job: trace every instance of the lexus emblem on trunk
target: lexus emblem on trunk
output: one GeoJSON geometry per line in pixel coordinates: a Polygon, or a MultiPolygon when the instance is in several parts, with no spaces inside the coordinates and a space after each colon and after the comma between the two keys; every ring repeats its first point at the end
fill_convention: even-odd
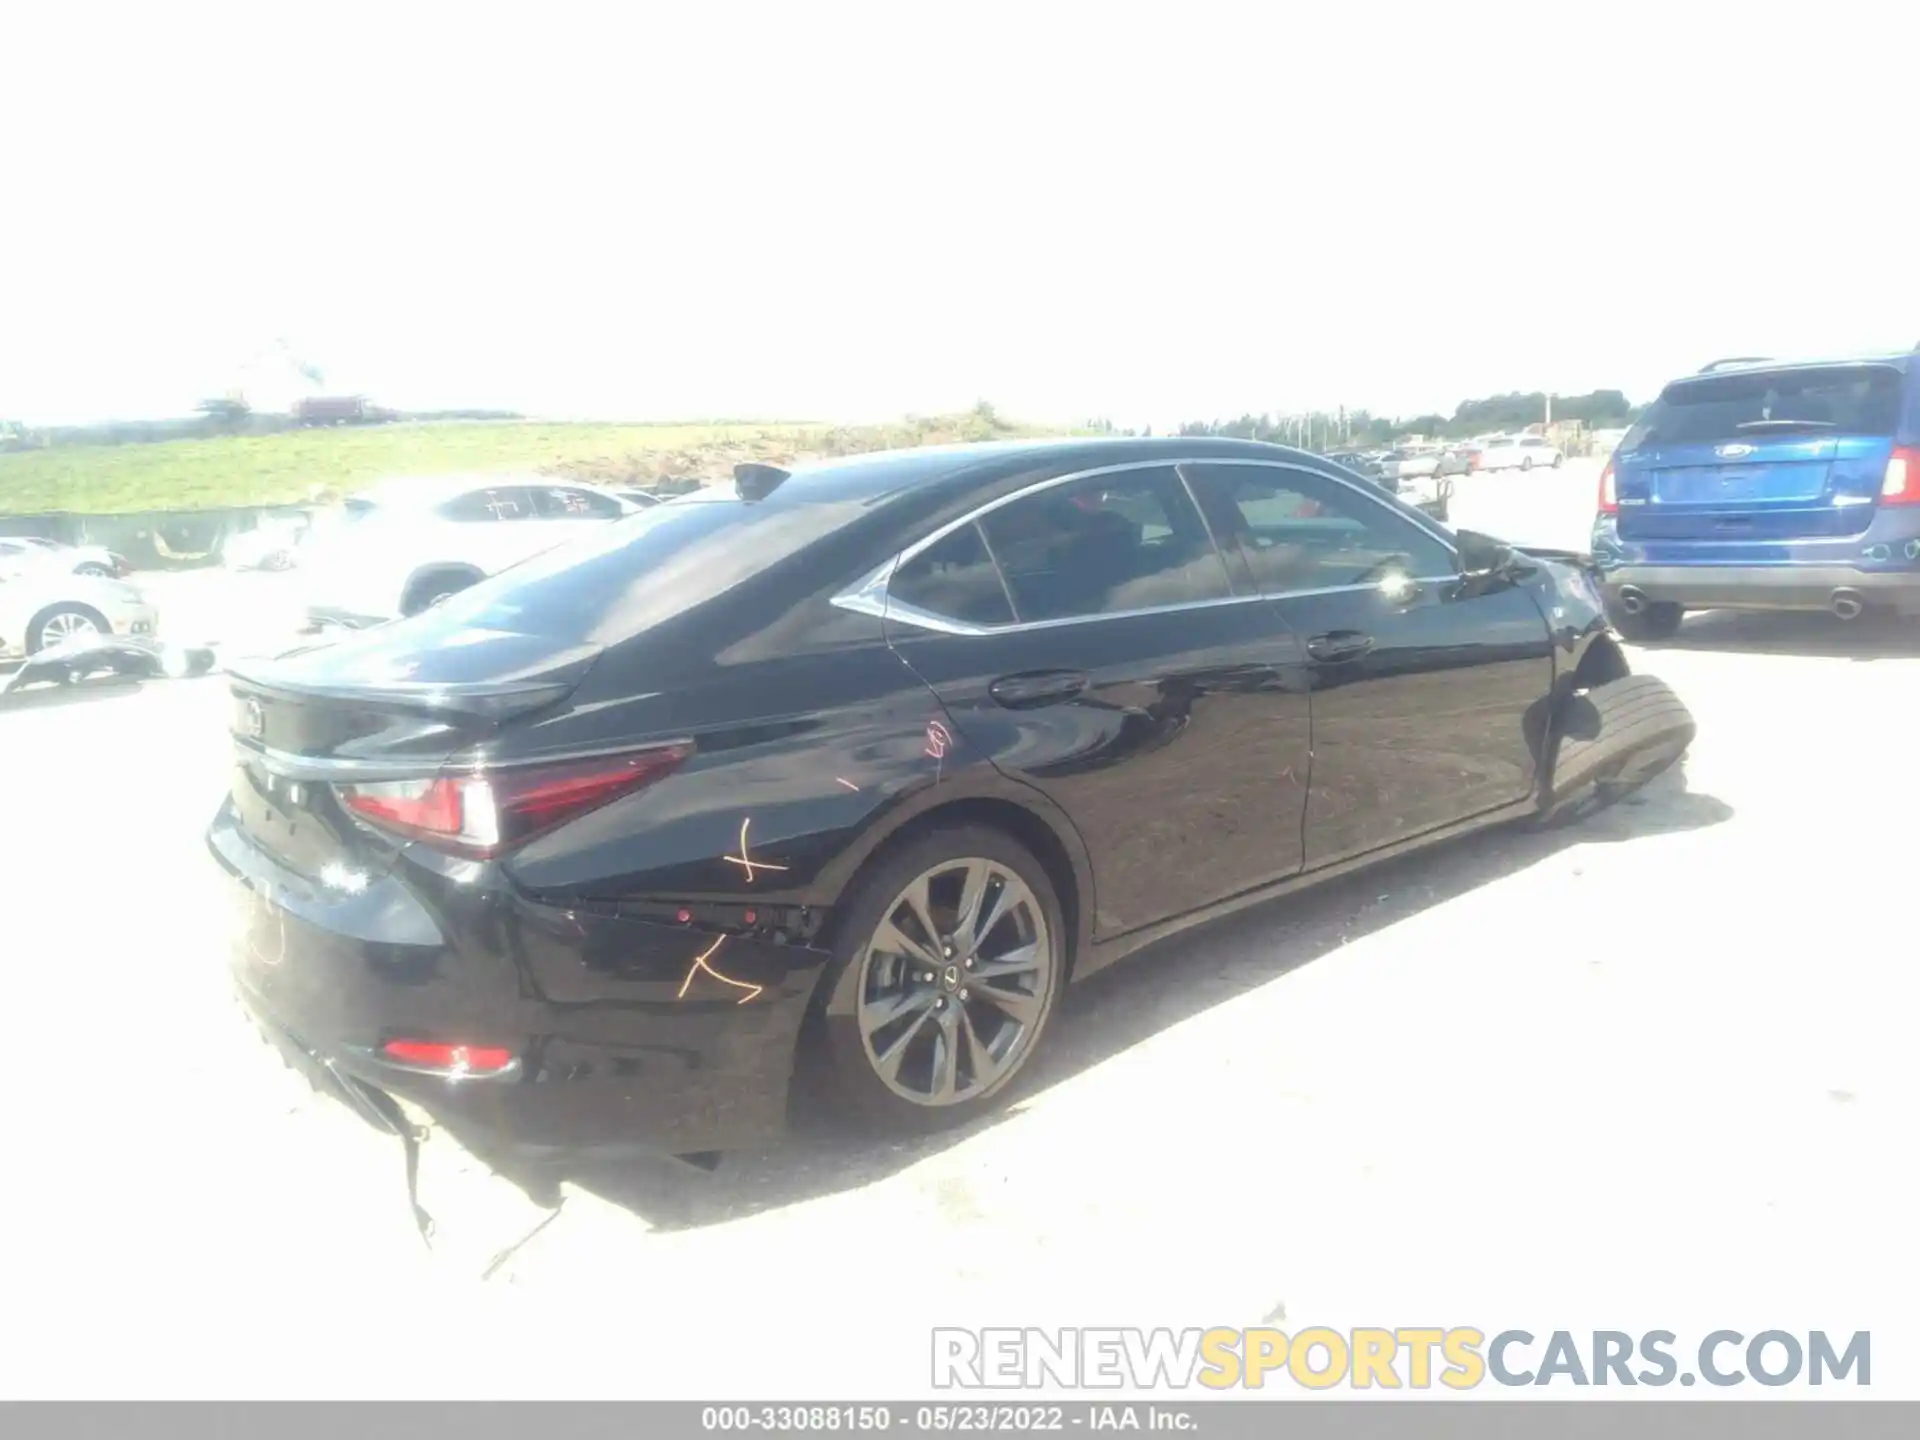
{"type": "Polygon", "coordinates": [[[1740,458],[1754,453],[1754,446],[1743,443],[1733,443],[1718,446],[1715,453],[1719,458],[1728,459],[1740,458]]]}
{"type": "Polygon", "coordinates": [[[250,738],[259,739],[264,735],[264,715],[262,706],[257,699],[248,699],[242,708],[241,722],[244,733],[250,738]]]}

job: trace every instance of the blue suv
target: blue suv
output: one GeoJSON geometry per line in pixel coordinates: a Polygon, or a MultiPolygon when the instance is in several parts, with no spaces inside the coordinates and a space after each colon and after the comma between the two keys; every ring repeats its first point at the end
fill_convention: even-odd
{"type": "Polygon", "coordinates": [[[1621,442],[1603,471],[1591,549],[1603,575],[1609,617],[1627,639],[1655,640],[1673,635],[1687,609],[1825,610],[1851,620],[1868,608],[1920,614],[1920,351],[1889,357],[1801,363],[1749,359],[1722,361],[1668,385],[1621,442]]]}

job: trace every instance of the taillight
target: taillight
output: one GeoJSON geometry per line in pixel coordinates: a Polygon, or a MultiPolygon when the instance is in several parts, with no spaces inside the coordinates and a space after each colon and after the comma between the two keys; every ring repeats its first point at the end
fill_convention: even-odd
{"type": "Polygon", "coordinates": [[[1920,504],[1920,447],[1903,446],[1895,448],[1887,464],[1880,493],[1881,503],[1885,505],[1909,505],[1920,504]]]}
{"type": "Polygon", "coordinates": [[[342,784],[335,788],[347,810],[385,831],[479,859],[499,855],[667,775],[691,753],[691,746],[669,746],[592,759],[411,780],[342,784]]]}
{"type": "Polygon", "coordinates": [[[1598,494],[1598,512],[1603,515],[1616,515],[1618,510],[1614,464],[1610,458],[1604,466],[1600,476],[1598,494]]]}

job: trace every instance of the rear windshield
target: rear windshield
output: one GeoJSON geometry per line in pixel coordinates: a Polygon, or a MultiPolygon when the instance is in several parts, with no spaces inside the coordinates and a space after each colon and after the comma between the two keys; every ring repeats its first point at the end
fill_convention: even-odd
{"type": "Polygon", "coordinates": [[[1854,436],[1890,437],[1898,427],[1903,375],[1894,368],[1862,366],[1720,375],[1670,385],[1622,444],[1623,451],[1653,444],[1707,444],[1751,439],[1771,433],[1794,434],[1833,433],[1854,436]]]}
{"type": "Polygon", "coordinates": [[[497,630],[538,636],[568,643],[612,645],[712,601],[840,529],[867,511],[857,498],[782,505],[740,501],[729,487],[712,487],[697,494],[657,505],[606,526],[591,537],[544,552],[452,597],[409,623],[425,644],[469,630],[497,630]]]}

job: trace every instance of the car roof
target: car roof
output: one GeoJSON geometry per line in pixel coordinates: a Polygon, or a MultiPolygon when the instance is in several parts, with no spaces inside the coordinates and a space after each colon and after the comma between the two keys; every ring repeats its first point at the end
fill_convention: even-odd
{"type": "Polygon", "coordinates": [[[1905,372],[1910,369],[1915,352],[1885,352],[1847,356],[1807,357],[1799,359],[1767,358],[1763,359],[1718,361],[1669,383],[1676,384],[1728,374],[1759,374],[1826,369],[1845,369],[1864,365],[1887,366],[1905,372]]]}
{"type": "MultiPolygon", "coordinates": [[[[821,500],[864,502],[876,508],[909,496],[932,502],[991,492],[1006,485],[1103,467],[1184,459],[1243,457],[1324,467],[1326,458],[1300,449],[1261,442],[1219,437],[1166,436],[1162,437],[1066,437],[949,444],[841,457],[800,465],[761,502],[773,505],[821,500]]],[[[722,483],[675,499],[690,501],[731,498],[735,487],[722,483]]]]}

